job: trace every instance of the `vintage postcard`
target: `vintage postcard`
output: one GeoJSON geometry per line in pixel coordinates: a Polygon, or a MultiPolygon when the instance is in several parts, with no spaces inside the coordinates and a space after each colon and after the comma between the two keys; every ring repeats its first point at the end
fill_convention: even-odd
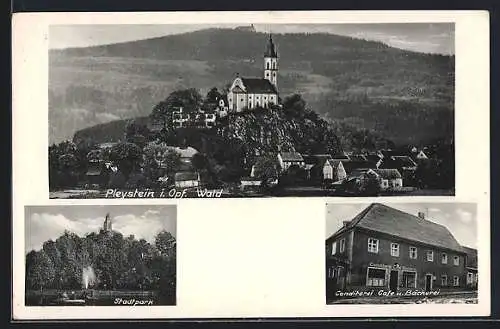
{"type": "Polygon", "coordinates": [[[258,12],[26,13],[13,16],[13,198],[12,317],[17,320],[306,318],[432,316],[486,316],[490,314],[490,270],[489,19],[487,11],[345,11],[272,11],[258,12]],[[350,296],[371,293],[386,293],[392,296],[350,296]]]}
{"type": "Polygon", "coordinates": [[[25,221],[25,250],[26,254],[25,285],[25,306],[151,306],[176,304],[176,206],[153,206],[133,205],[129,206],[53,205],[51,206],[27,206],[25,221]]]}
{"type": "Polygon", "coordinates": [[[365,204],[347,204],[333,203],[327,205],[326,230],[326,304],[364,304],[477,303],[478,273],[478,257],[477,248],[478,242],[476,205],[468,203],[437,203],[383,204],[379,203],[365,204]]]}

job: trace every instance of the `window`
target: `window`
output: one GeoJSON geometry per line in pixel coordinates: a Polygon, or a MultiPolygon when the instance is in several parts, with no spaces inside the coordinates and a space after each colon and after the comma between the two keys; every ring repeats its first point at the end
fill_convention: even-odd
{"type": "Polygon", "coordinates": [[[433,251],[427,251],[427,261],[432,262],[433,262],[433,251]]]}
{"type": "Polygon", "coordinates": [[[335,255],[336,253],[336,242],[333,242],[332,245],[332,255],[335,255]]]}
{"type": "Polygon", "coordinates": [[[417,257],[417,248],[415,247],[410,247],[409,250],[409,255],[410,259],[416,259],[417,257]]]}
{"type": "Polygon", "coordinates": [[[454,256],[453,259],[453,263],[455,266],[459,266],[459,256],[454,256]]]}
{"type": "Polygon", "coordinates": [[[340,240],[339,252],[341,253],[345,251],[345,238],[340,240]]]}
{"type": "Polygon", "coordinates": [[[402,281],[401,283],[404,288],[416,288],[416,272],[403,271],[402,276],[402,281]]]}
{"type": "Polygon", "coordinates": [[[473,282],[473,274],[472,272],[468,272],[467,275],[467,284],[472,284],[473,282]]]}
{"type": "Polygon", "coordinates": [[[441,286],[446,286],[447,284],[447,275],[442,275],[441,278],[441,286]]]}
{"type": "Polygon", "coordinates": [[[268,61],[266,64],[266,69],[270,69],[270,64],[268,61]]]}
{"type": "Polygon", "coordinates": [[[446,253],[442,253],[441,262],[443,264],[447,264],[447,255],[446,253]]]}
{"type": "Polygon", "coordinates": [[[377,287],[381,287],[385,286],[385,282],[386,270],[384,269],[368,268],[367,271],[367,286],[377,287]]]}
{"type": "Polygon", "coordinates": [[[454,276],[453,279],[453,285],[455,286],[459,286],[459,278],[458,276],[454,276]]]}
{"type": "Polygon", "coordinates": [[[378,253],[379,240],[373,238],[369,238],[368,241],[368,252],[374,253],[378,253]]]}
{"type": "Polygon", "coordinates": [[[391,256],[395,257],[399,257],[399,244],[395,243],[391,243],[391,256]]]}

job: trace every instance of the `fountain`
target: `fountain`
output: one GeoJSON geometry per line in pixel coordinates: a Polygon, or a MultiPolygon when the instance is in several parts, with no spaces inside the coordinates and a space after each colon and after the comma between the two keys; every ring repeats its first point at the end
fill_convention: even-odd
{"type": "Polygon", "coordinates": [[[82,282],[84,289],[88,289],[90,287],[88,286],[94,285],[96,280],[96,276],[92,267],[90,266],[86,266],[88,267],[84,267],[82,271],[82,282]]]}

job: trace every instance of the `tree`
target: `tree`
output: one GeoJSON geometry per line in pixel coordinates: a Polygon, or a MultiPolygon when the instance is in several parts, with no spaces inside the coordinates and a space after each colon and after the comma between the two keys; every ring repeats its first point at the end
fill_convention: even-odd
{"type": "Polygon", "coordinates": [[[155,245],[156,247],[159,251],[161,255],[172,255],[172,253],[171,253],[174,249],[176,245],[176,241],[172,234],[171,233],[164,230],[163,230],[156,235],[155,240],[155,245]]]}
{"type": "Polygon", "coordinates": [[[267,186],[269,182],[274,180],[278,178],[279,174],[278,170],[279,166],[279,163],[275,155],[269,155],[263,156],[258,158],[254,166],[254,176],[262,180],[262,185],[267,186]]]}
{"type": "Polygon", "coordinates": [[[42,250],[38,252],[36,251],[31,251],[26,258],[26,283],[28,288],[34,289],[38,289],[43,290],[43,288],[50,285],[54,279],[55,275],[55,270],[54,265],[52,261],[48,255],[42,250]]]}
{"type": "Polygon", "coordinates": [[[155,106],[151,114],[152,119],[160,121],[171,129],[172,128],[169,124],[171,123],[171,118],[172,112],[177,110],[182,107],[185,112],[192,112],[198,110],[201,106],[203,101],[202,97],[196,89],[191,88],[189,89],[178,90],[171,93],[166,99],[155,106]]]}
{"type": "Polygon", "coordinates": [[[206,96],[205,101],[208,104],[213,103],[217,103],[218,101],[222,96],[222,95],[218,90],[216,87],[214,87],[210,89],[206,96]]]}
{"type": "Polygon", "coordinates": [[[158,177],[162,176],[166,174],[171,177],[177,172],[181,165],[180,154],[176,152],[170,148],[164,143],[149,143],[144,149],[144,169],[147,175],[152,181],[156,181],[158,177]]]}
{"type": "Polygon", "coordinates": [[[142,150],[136,145],[132,143],[124,142],[126,143],[119,143],[113,146],[110,154],[110,158],[118,167],[127,179],[131,172],[132,172],[138,168],[142,159],[142,150]]]}
{"type": "Polygon", "coordinates": [[[302,96],[298,94],[293,94],[293,95],[286,97],[284,101],[283,102],[283,108],[285,112],[288,116],[297,117],[301,118],[302,117],[306,114],[306,104],[305,100],[303,100],[302,96]]]}

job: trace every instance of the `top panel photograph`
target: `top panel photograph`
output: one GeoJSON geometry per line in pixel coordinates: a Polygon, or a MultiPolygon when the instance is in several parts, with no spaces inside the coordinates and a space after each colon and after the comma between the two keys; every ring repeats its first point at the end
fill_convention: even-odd
{"type": "Polygon", "coordinates": [[[400,23],[350,24],[322,24],[74,25],[52,25],[49,29],[48,134],[49,190],[51,199],[126,198],[286,197],[367,196],[455,196],[455,150],[454,139],[455,93],[455,27],[453,23],[400,23]]]}

